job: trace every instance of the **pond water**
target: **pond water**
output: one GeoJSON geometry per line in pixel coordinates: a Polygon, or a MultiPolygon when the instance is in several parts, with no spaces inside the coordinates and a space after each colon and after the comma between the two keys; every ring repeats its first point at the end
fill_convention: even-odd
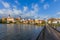
{"type": "Polygon", "coordinates": [[[38,35],[41,31],[43,28],[43,27],[33,25],[23,24],[0,24],[0,40],[35,40],[36,39],[38,35]]]}

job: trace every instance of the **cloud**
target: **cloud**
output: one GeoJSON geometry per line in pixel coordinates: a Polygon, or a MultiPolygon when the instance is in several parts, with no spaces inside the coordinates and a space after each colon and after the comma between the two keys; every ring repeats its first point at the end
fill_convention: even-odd
{"type": "Polygon", "coordinates": [[[13,10],[9,9],[0,9],[0,14],[5,15],[5,16],[11,14],[9,15],[14,15],[11,17],[15,17],[13,16],[18,15],[22,13],[22,11],[17,9],[11,9],[13,10]]]}
{"type": "Polygon", "coordinates": [[[60,15],[60,12],[55,13],[58,15],[60,15]]]}
{"type": "Polygon", "coordinates": [[[24,5],[23,10],[20,16],[23,18],[28,18],[26,17],[31,18],[37,18],[39,16],[37,16],[39,8],[37,4],[33,4],[31,9],[29,10],[27,6],[25,6],[24,5]]]}
{"type": "Polygon", "coordinates": [[[17,9],[13,9],[13,14],[17,15],[22,13],[22,11],[17,9]]]}
{"type": "Polygon", "coordinates": [[[3,6],[6,8],[10,8],[10,4],[6,2],[4,2],[2,1],[3,6]]]}
{"type": "Polygon", "coordinates": [[[32,4],[32,9],[34,9],[34,11],[38,11],[39,9],[39,8],[38,4],[32,4]]]}
{"type": "Polygon", "coordinates": [[[53,0],[55,2],[58,0],[53,0]]]}
{"type": "Polygon", "coordinates": [[[20,3],[16,0],[15,1],[15,2],[18,6],[19,4],[20,3]]]}
{"type": "Polygon", "coordinates": [[[44,3],[45,0],[40,0],[42,4],[43,3],[44,3]]]}
{"type": "Polygon", "coordinates": [[[0,14],[3,14],[4,13],[3,10],[0,10],[0,14]]]}
{"type": "MultiPolygon", "coordinates": [[[[23,10],[20,9],[17,9],[17,6],[13,5],[12,9],[11,9],[11,5],[9,3],[5,2],[2,1],[3,6],[6,8],[0,9],[0,14],[5,15],[5,16],[10,14],[11,16],[14,17],[15,15],[18,15],[21,16],[22,18],[27,18],[28,17],[28,18],[37,18],[38,16],[39,7],[38,4],[34,4],[32,5],[32,9],[30,11],[29,9],[28,6],[23,6],[23,10]],[[32,10],[33,9],[33,10],[32,10]]],[[[17,3],[17,2],[16,3],[17,3]]]]}
{"type": "Polygon", "coordinates": [[[28,9],[28,7],[26,6],[25,7],[24,5],[23,10],[25,13],[28,9]]]}
{"type": "Polygon", "coordinates": [[[13,8],[17,8],[17,6],[15,5],[13,5],[13,8]]]}
{"type": "MultiPolygon", "coordinates": [[[[37,14],[38,14],[39,8],[37,4],[32,5],[32,9],[28,11],[26,13],[23,11],[23,14],[22,17],[26,18],[26,17],[29,17],[29,18],[37,18],[38,16],[37,14]],[[33,9],[33,10],[32,10],[33,9]],[[24,14],[25,13],[25,14],[24,14]]],[[[28,7],[24,7],[25,12],[28,9],[28,7]]]]}
{"type": "Polygon", "coordinates": [[[46,9],[50,8],[49,7],[49,4],[44,4],[43,8],[46,9]]]}
{"type": "Polygon", "coordinates": [[[23,9],[22,15],[21,15],[23,18],[27,18],[28,17],[28,18],[37,18],[38,16],[39,7],[38,4],[32,4],[32,8],[30,10],[28,9],[28,7],[26,6],[23,7],[24,9],[23,9]],[[29,11],[28,11],[29,10],[29,11]],[[25,12],[26,12],[26,13],[25,12]]]}
{"type": "Polygon", "coordinates": [[[49,18],[49,15],[38,15],[38,17],[37,15],[38,19],[43,20],[45,20],[49,18]]]}
{"type": "Polygon", "coordinates": [[[46,15],[42,18],[45,20],[49,18],[49,17],[50,16],[46,15]]]}
{"type": "MultiPolygon", "coordinates": [[[[33,4],[31,9],[28,8],[28,6],[23,6],[23,10],[19,9],[18,10],[16,5],[11,6],[8,2],[1,1],[1,2],[5,8],[1,9],[0,10],[0,14],[7,16],[6,15],[8,16],[9,14],[13,17],[17,15],[21,16],[23,18],[28,18],[26,17],[31,18],[38,18],[38,14],[39,8],[38,4],[33,4]]],[[[15,1],[15,2],[18,6],[19,4],[20,3],[16,0],[15,1]]]]}

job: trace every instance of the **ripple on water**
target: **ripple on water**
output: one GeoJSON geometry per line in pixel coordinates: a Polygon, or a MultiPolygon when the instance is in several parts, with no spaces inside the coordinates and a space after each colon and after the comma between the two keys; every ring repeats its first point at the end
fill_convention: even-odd
{"type": "Polygon", "coordinates": [[[31,40],[36,38],[42,29],[44,27],[41,27],[33,25],[21,24],[0,24],[0,39],[11,40],[31,40]]]}

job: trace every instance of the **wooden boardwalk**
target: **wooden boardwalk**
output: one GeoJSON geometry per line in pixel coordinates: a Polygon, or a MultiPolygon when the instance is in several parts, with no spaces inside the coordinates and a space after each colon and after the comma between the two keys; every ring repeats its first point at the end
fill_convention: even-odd
{"type": "Polygon", "coordinates": [[[50,27],[45,27],[39,36],[36,40],[60,40],[60,32],[57,31],[50,27]]]}

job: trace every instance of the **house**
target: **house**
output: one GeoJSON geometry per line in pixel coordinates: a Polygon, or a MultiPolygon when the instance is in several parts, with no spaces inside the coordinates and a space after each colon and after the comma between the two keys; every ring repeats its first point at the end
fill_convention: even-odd
{"type": "Polygon", "coordinates": [[[4,18],[2,18],[2,23],[6,23],[7,22],[7,18],[2,17],[4,18]]]}
{"type": "Polygon", "coordinates": [[[40,20],[38,21],[40,24],[44,24],[45,22],[45,20],[40,20]]]}
{"type": "Polygon", "coordinates": [[[15,22],[20,22],[21,18],[17,17],[19,18],[15,18],[15,22]]]}
{"type": "Polygon", "coordinates": [[[20,20],[20,21],[25,24],[29,23],[28,22],[27,20],[23,19],[20,20]]]}
{"type": "Polygon", "coordinates": [[[56,18],[50,18],[50,20],[49,18],[47,22],[50,24],[53,23],[57,24],[56,23],[58,22],[56,18]]]}
{"type": "Polygon", "coordinates": [[[38,19],[35,19],[35,22],[36,24],[40,22],[39,21],[38,19]]]}
{"type": "Polygon", "coordinates": [[[14,23],[14,21],[15,23],[14,18],[10,17],[10,14],[7,19],[7,23],[14,23]]]}
{"type": "Polygon", "coordinates": [[[60,18],[59,19],[58,17],[57,22],[60,23],[60,18]]]}
{"type": "Polygon", "coordinates": [[[33,19],[28,19],[28,23],[30,24],[34,24],[35,23],[33,19]]]}

